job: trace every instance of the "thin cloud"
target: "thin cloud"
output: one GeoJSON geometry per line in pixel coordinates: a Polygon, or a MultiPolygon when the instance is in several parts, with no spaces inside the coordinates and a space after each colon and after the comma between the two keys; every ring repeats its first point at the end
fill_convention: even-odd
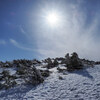
{"type": "Polygon", "coordinates": [[[30,51],[36,51],[34,49],[28,48],[23,46],[15,40],[13,39],[9,39],[9,40],[14,46],[23,50],[30,51]]]}
{"type": "Polygon", "coordinates": [[[26,35],[26,33],[22,26],[20,26],[20,30],[22,34],[26,35]]]}
{"type": "MultiPolygon", "coordinates": [[[[23,50],[34,52],[40,52],[45,54],[47,51],[47,50],[42,49],[40,50],[41,49],[36,50],[38,49],[34,49],[26,47],[25,47],[19,43],[15,40],[13,39],[9,39],[10,43],[14,45],[16,47],[23,50]]],[[[41,56],[40,58],[42,58],[41,56]]]]}

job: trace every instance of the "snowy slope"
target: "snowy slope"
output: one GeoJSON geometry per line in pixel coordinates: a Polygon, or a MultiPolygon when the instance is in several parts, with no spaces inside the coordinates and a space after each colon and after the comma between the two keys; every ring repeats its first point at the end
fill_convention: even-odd
{"type": "Polygon", "coordinates": [[[100,100],[100,66],[94,66],[96,67],[85,68],[82,70],[77,71],[70,73],[67,72],[66,74],[60,73],[58,73],[56,68],[50,69],[52,72],[52,74],[42,83],[36,87],[30,86],[24,86],[26,85],[15,87],[6,91],[4,90],[1,91],[0,96],[0,100],[100,100]],[[63,77],[62,81],[61,79],[60,81],[59,76],[63,77]]]}

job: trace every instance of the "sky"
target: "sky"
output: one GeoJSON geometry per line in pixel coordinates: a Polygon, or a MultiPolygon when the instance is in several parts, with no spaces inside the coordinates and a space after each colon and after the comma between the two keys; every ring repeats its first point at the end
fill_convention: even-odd
{"type": "Polygon", "coordinates": [[[100,60],[100,52],[99,54],[100,48],[100,27],[100,19],[99,21],[100,15],[100,0],[0,0],[0,61],[4,61],[8,60],[10,61],[14,59],[33,59],[35,58],[40,60],[49,57],[58,57],[62,56],[63,58],[66,53],[68,53],[77,52],[81,58],[84,58],[92,60],[100,60]],[[57,13],[57,14],[59,18],[59,22],[54,25],[50,25],[47,20],[48,14],[52,13],[53,12],[57,13]]]}

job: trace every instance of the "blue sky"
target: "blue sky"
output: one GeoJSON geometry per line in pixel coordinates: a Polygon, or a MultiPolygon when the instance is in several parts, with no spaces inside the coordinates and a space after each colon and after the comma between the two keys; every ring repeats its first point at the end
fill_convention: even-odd
{"type": "Polygon", "coordinates": [[[100,48],[99,44],[100,42],[100,32],[99,34],[100,28],[99,29],[100,25],[99,19],[100,15],[100,0],[0,0],[0,60],[2,61],[25,58],[28,59],[35,59],[33,58],[42,59],[47,57],[51,57],[64,56],[67,52],[71,53],[75,51],[76,52],[82,57],[94,60],[99,60],[100,58],[100,54],[99,52],[100,48]],[[45,17],[49,11],[50,12],[54,11],[58,13],[60,17],[60,23],[58,23],[56,27],[51,27],[46,21],[45,17]]]}

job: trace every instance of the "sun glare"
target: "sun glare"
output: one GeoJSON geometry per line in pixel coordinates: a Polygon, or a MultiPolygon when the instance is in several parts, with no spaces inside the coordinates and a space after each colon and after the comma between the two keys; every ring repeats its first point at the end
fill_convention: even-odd
{"type": "Polygon", "coordinates": [[[59,22],[59,20],[58,15],[55,13],[51,13],[47,15],[47,21],[50,23],[48,24],[55,25],[59,22]]]}

